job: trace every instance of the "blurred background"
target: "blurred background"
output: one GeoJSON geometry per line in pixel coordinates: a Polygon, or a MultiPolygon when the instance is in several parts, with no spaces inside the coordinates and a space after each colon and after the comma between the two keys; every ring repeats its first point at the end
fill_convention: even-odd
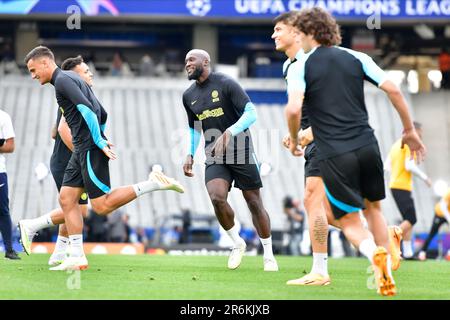
{"type": "MultiPolygon", "coordinates": [[[[214,70],[224,72],[238,79],[256,105],[259,119],[252,129],[263,178],[263,199],[271,219],[276,253],[310,254],[306,222],[301,229],[304,235],[295,249],[291,248],[292,228],[285,212],[286,196],[291,197],[302,212],[303,184],[303,159],[294,159],[280,144],[287,129],[282,111],[287,99],[281,69],[286,56],[274,50],[272,19],[281,13],[313,5],[322,6],[334,15],[341,26],[343,41],[342,46],[367,53],[401,86],[415,119],[422,123],[428,155],[422,167],[434,183],[431,189],[421,180],[416,180],[413,193],[418,217],[414,239],[418,247],[431,226],[435,205],[450,179],[450,2],[426,0],[318,1],[282,0],[1,0],[0,5],[0,108],[10,114],[16,131],[16,152],[7,156],[11,214],[15,223],[20,219],[40,216],[58,205],[56,187],[47,170],[53,146],[50,131],[56,120],[57,105],[52,85],[42,87],[31,79],[22,60],[36,45],[48,46],[55,54],[58,65],[66,58],[82,55],[95,75],[94,91],[109,114],[106,134],[116,147],[119,159],[110,163],[112,187],[145,180],[154,165],[182,182],[189,190],[183,195],[165,192],[146,195],[105,219],[92,212],[86,222],[86,240],[101,243],[109,241],[139,244],[139,252],[181,254],[189,251],[201,254],[226,252],[229,242],[217,222],[204,185],[202,147],[197,152],[193,178],[183,177],[182,166],[188,143],[187,120],[181,99],[183,91],[190,85],[184,70],[184,56],[192,48],[202,48],[210,53],[214,70]]],[[[367,108],[385,159],[391,146],[401,136],[401,125],[398,116],[383,92],[368,83],[365,88],[367,108]]],[[[241,233],[256,254],[259,242],[252,225],[250,213],[240,192],[233,189],[228,198],[241,226],[241,233]]],[[[330,230],[332,256],[355,255],[353,249],[346,244],[338,230],[330,230]]],[[[450,248],[449,225],[442,228],[430,247],[438,257],[450,248]]],[[[402,219],[388,191],[382,207],[389,224],[397,223],[402,219]]],[[[41,233],[37,239],[46,242],[54,241],[57,233],[54,228],[41,233]]]]}

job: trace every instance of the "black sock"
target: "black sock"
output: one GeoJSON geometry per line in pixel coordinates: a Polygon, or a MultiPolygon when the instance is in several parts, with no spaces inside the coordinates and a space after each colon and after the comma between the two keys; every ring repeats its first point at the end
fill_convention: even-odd
{"type": "Polygon", "coordinates": [[[5,251],[11,251],[12,249],[12,223],[10,215],[0,215],[0,229],[2,236],[5,248],[5,251]]]}

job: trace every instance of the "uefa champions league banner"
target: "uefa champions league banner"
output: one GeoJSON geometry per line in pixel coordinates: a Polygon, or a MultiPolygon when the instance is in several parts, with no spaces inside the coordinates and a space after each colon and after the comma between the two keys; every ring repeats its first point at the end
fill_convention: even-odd
{"type": "Polygon", "coordinates": [[[78,6],[83,14],[93,16],[160,16],[183,17],[227,18],[232,19],[272,18],[281,13],[291,10],[299,10],[306,7],[318,6],[327,10],[339,19],[364,19],[375,14],[388,19],[450,19],[450,0],[0,0],[0,14],[34,15],[45,14],[67,14],[70,6],[78,6]]]}

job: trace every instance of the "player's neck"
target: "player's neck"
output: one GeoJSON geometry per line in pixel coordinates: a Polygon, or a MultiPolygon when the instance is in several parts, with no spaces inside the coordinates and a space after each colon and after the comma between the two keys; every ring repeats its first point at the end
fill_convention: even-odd
{"type": "Polygon", "coordinates": [[[301,49],[301,46],[298,44],[294,44],[296,45],[293,45],[285,51],[286,56],[292,61],[293,60],[294,60],[297,54],[301,49]]]}
{"type": "Polygon", "coordinates": [[[211,72],[210,70],[205,70],[205,72],[198,78],[197,83],[200,84],[201,84],[207,80],[211,72]]]}

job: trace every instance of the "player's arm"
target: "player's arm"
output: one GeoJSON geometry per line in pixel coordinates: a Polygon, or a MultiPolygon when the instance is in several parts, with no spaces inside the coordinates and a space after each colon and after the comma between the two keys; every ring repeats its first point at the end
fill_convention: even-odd
{"type": "Polygon", "coordinates": [[[14,130],[10,116],[6,113],[5,120],[1,129],[2,133],[3,139],[0,139],[0,153],[10,153],[14,152],[15,148],[15,134],[14,130]]]}
{"type": "Polygon", "coordinates": [[[251,101],[248,95],[238,82],[233,79],[228,79],[226,85],[226,89],[225,93],[231,101],[233,106],[235,106],[242,114],[238,121],[236,122],[227,129],[232,136],[235,136],[248,129],[257,119],[257,114],[256,109],[254,105],[251,101]]]}
{"type": "Polygon", "coordinates": [[[12,138],[2,139],[0,139],[0,153],[13,153],[15,149],[15,141],[14,137],[10,137],[12,138]]]}
{"type": "Polygon", "coordinates": [[[189,145],[188,154],[184,163],[183,168],[184,174],[189,177],[193,177],[194,175],[192,171],[192,167],[194,162],[194,156],[200,142],[201,134],[201,129],[197,128],[196,123],[200,123],[195,121],[195,116],[193,112],[189,108],[185,102],[184,96],[183,99],[183,103],[185,110],[187,114],[189,127],[189,145]]]}
{"type": "Polygon", "coordinates": [[[389,172],[391,171],[391,167],[392,165],[391,161],[391,157],[390,153],[389,153],[384,162],[384,168],[383,166],[384,171],[389,172]]]}
{"type": "Polygon", "coordinates": [[[289,149],[294,156],[300,156],[304,153],[298,149],[298,132],[300,128],[304,95],[306,84],[304,74],[305,61],[303,60],[291,65],[287,74],[287,84],[288,102],[285,108],[285,116],[287,121],[289,133],[289,149]]]}
{"type": "Polygon", "coordinates": [[[93,140],[96,145],[111,159],[115,159],[116,157],[115,153],[111,149],[112,144],[108,141],[103,138],[100,131],[100,125],[98,121],[97,117],[89,100],[85,97],[83,93],[76,83],[70,78],[63,78],[57,82],[56,86],[56,90],[62,94],[73,103],[81,114],[87,125],[90,131],[93,140]]]}
{"type": "Polygon", "coordinates": [[[54,141],[55,140],[58,132],[58,126],[56,124],[52,127],[51,132],[51,137],[54,141]]]}
{"type": "Polygon", "coordinates": [[[64,116],[62,116],[59,123],[58,128],[58,132],[64,144],[73,152],[74,148],[73,144],[72,139],[71,131],[68,125],[66,120],[65,120],[64,116]]]}
{"type": "Polygon", "coordinates": [[[427,184],[430,188],[432,185],[432,183],[428,176],[417,166],[414,159],[409,159],[411,158],[407,157],[405,159],[405,169],[410,172],[417,176],[427,183],[427,184]]]}
{"type": "Polygon", "coordinates": [[[232,104],[242,114],[238,120],[234,124],[227,128],[223,134],[216,141],[212,149],[212,156],[222,156],[225,152],[227,146],[232,137],[241,133],[248,129],[257,119],[256,109],[244,89],[233,79],[227,79],[224,85],[224,95],[230,100],[232,104]]]}
{"type": "Polygon", "coordinates": [[[446,195],[443,197],[439,203],[440,208],[445,218],[450,225],[450,213],[448,209],[448,208],[450,204],[450,191],[448,191],[446,195]]]}
{"type": "Polygon", "coordinates": [[[404,131],[403,129],[402,148],[405,143],[410,147],[411,153],[411,159],[417,156],[419,163],[425,155],[426,151],[425,147],[422,143],[414,127],[412,119],[405,99],[397,85],[390,81],[386,73],[375,63],[371,57],[366,54],[347,49],[349,52],[359,59],[362,64],[366,80],[376,85],[385,92],[399,115],[403,125],[404,131]]]}

